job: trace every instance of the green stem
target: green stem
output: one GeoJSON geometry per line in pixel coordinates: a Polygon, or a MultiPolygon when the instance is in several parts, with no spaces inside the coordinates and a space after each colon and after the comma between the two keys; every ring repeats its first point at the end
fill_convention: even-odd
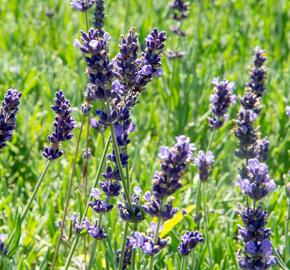
{"type": "Polygon", "coordinates": [[[209,257],[211,269],[213,266],[213,262],[211,249],[209,241],[208,223],[208,212],[206,200],[206,195],[205,184],[203,184],[203,199],[205,215],[204,219],[206,235],[206,244],[208,248],[209,253],[209,257]]]}
{"type": "Polygon", "coordinates": [[[71,175],[69,181],[68,189],[66,198],[64,212],[60,228],[60,232],[57,244],[54,255],[51,269],[53,270],[55,266],[60,246],[63,236],[64,232],[64,228],[66,220],[69,203],[73,180],[75,172],[77,155],[78,153],[80,142],[81,137],[85,120],[85,117],[83,116],[77,141],[76,147],[74,155],[72,168],[71,175]]]}
{"type": "MultiPolygon", "coordinates": [[[[96,177],[94,182],[93,187],[97,186],[102,170],[103,166],[105,162],[106,157],[108,150],[110,144],[111,138],[109,138],[106,143],[100,162],[97,172],[96,177]]],[[[67,270],[69,266],[73,255],[77,246],[79,239],[80,235],[78,233],[75,238],[72,246],[69,253],[68,257],[66,261],[65,268],[63,269],[67,270]]],[[[83,221],[87,213],[89,206],[89,202],[88,202],[85,209],[81,219],[81,221],[83,221]]],[[[91,197],[90,195],[89,199],[90,201],[90,197],[91,197]]]]}
{"type": "MultiPolygon", "coordinates": [[[[132,265],[131,269],[134,270],[135,270],[135,265],[136,253],[136,249],[133,249],[132,258],[132,264],[130,265],[132,265]]],[[[134,232],[138,231],[137,230],[137,226],[138,226],[136,222],[134,225],[134,232]]]]}
{"type": "Polygon", "coordinates": [[[212,131],[210,139],[207,147],[206,152],[208,152],[210,150],[214,135],[215,135],[216,129],[212,129],[214,130],[212,131]]]}
{"type": "Polygon", "coordinates": [[[287,211],[288,209],[286,218],[285,235],[285,259],[288,258],[289,258],[290,251],[289,234],[289,229],[290,213],[290,198],[288,198],[287,201],[287,211]]]}
{"type": "Polygon", "coordinates": [[[184,256],[181,256],[180,270],[183,270],[184,268],[184,260],[185,262],[184,256]]]}
{"type": "MultiPolygon", "coordinates": [[[[157,224],[154,237],[154,243],[157,243],[159,235],[159,232],[161,223],[161,219],[159,216],[158,219],[157,224]]],[[[154,260],[154,256],[151,256],[150,261],[149,270],[152,270],[153,268],[154,260]]],[[[160,206],[160,210],[162,209],[163,205],[163,199],[161,199],[160,206]]]]}
{"type": "MultiPolygon", "coordinates": [[[[39,179],[31,196],[25,208],[20,220],[21,224],[23,222],[28,212],[35,197],[47,173],[49,167],[52,162],[51,160],[47,160],[46,164],[42,173],[39,179]]],[[[13,239],[15,233],[15,229],[14,229],[7,243],[8,248],[13,239]]]]}
{"type": "Polygon", "coordinates": [[[202,183],[200,180],[199,182],[197,194],[196,210],[196,220],[197,226],[199,229],[200,219],[200,213],[201,197],[201,187],[202,183]]]}
{"type": "Polygon", "coordinates": [[[128,231],[129,226],[127,222],[125,224],[125,229],[123,239],[122,248],[121,255],[119,263],[119,270],[122,270],[123,268],[123,264],[125,253],[126,247],[126,243],[127,239],[128,231]]]}
{"type": "Polygon", "coordinates": [[[126,184],[126,177],[125,177],[121,162],[119,148],[117,144],[115,133],[113,125],[111,125],[111,129],[113,148],[115,153],[117,164],[119,171],[122,183],[123,183],[123,187],[125,192],[126,199],[129,205],[131,212],[133,213],[132,209],[133,209],[131,202],[130,195],[128,188],[126,184]]]}
{"type": "Polygon", "coordinates": [[[277,259],[277,261],[278,263],[281,268],[281,269],[285,270],[289,270],[289,269],[286,265],[282,259],[280,255],[274,247],[273,246],[273,250],[275,255],[277,259]]]}
{"type": "Polygon", "coordinates": [[[85,16],[85,19],[86,29],[88,32],[89,28],[88,17],[87,12],[84,12],[85,16]]]}

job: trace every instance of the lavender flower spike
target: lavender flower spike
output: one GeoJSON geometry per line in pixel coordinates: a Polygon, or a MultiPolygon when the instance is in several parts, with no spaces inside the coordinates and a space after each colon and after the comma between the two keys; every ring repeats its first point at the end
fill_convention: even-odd
{"type": "Polygon", "coordinates": [[[211,151],[209,151],[205,153],[204,151],[200,150],[197,157],[195,159],[195,164],[198,168],[200,181],[204,182],[207,181],[210,175],[211,169],[211,167],[214,162],[214,156],[211,151]]]}
{"type": "Polygon", "coordinates": [[[187,231],[181,238],[181,242],[178,248],[179,253],[183,256],[188,256],[192,249],[194,249],[197,244],[203,242],[204,240],[204,239],[201,234],[196,231],[195,232],[187,231]]]}
{"type": "Polygon", "coordinates": [[[258,159],[250,159],[245,169],[245,177],[239,176],[238,178],[237,185],[241,187],[242,192],[246,194],[251,198],[256,201],[261,199],[266,196],[269,192],[274,191],[276,187],[274,180],[270,180],[270,178],[268,172],[268,168],[266,164],[262,163],[259,162],[258,159]]]}
{"type": "Polygon", "coordinates": [[[192,151],[196,149],[195,148],[194,144],[190,143],[190,139],[184,136],[176,137],[176,143],[172,148],[166,147],[161,147],[160,151],[159,156],[161,160],[161,171],[155,173],[153,180],[153,192],[155,197],[159,199],[163,198],[167,196],[171,195],[181,188],[180,178],[181,178],[186,168],[188,162],[192,161],[193,157],[192,151]]]}
{"type": "Polygon", "coordinates": [[[2,105],[0,108],[0,150],[6,146],[6,142],[11,140],[12,138],[12,133],[13,131],[16,127],[16,113],[18,112],[18,108],[20,103],[21,92],[15,89],[9,89],[6,93],[3,100],[2,105]]]}
{"type": "Polygon", "coordinates": [[[269,268],[276,263],[276,259],[272,254],[273,250],[271,240],[270,241],[271,230],[264,227],[267,223],[267,214],[260,206],[256,209],[246,208],[242,209],[240,212],[245,227],[239,226],[239,238],[245,242],[245,247],[243,252],[239,250],[238,257],[239,264],[242,269],[249,270],[264,270],[269,268]]]}
{"type": "Polygon", "coordinates": [[[56,114],[54,124],[53,122],[54,129],[52,134],[48,136],[48,140],[52,143],[50,147],[45,147],[43,153],[44,157],[50,160],[56,159],[60,157],[64,152],[59,148],[61,142],[69,140],[73,137],[72,130],[76,127],[76,123],[71,115],[71,110],[69,101],[67,100],[62,91],[58,91],[54,100],[54,105],[51,107],[56,114]]]}
{"type": "Polygon", "coordinates": [[[71,3],[72,8],[74,8],[76,10],[83,12],[85,12],[93,6],[95,2],[95,0],[72,0],[71,3]]]}
{"type": "Polygon", "coordinates": [[[230,105],[236,101],[236,96],[232,94],[233,91],[235,86],[234,82],[229,82],[226,80],[219,81],[219,80],[220,79],[217,78],[213,79],[212,83],[215,87],[215,93],[210,96],[210,100],[212,105],[212,116],[209,120],[210,125],[214,128],[217,129],[223,126],[224,123],[227,118],[227,111],[230,105]]]}
{"type": "Polygon", "coordinates": [[[104,33],[102,29],[104,25],[104,21],[105,17],[104,8],[105,10],[104,0],[95,0],[95,5],[94,20],[94,24],[95,28],[99,30],[102,34],[104,33]]]}

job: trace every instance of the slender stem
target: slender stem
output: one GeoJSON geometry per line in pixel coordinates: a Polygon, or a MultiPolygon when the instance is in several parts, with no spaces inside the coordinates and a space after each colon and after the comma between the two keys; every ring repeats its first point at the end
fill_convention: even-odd
{"type": "Polygon", "coordinates": [[[200,180],[199,182],[197,194],[196,210],[196,222],[199,229],[200,219],[200,213],[201,197],[201,187],[202,183],[200,180]]]}
{"type": "Polygon", "coordinates": [[[209,254],[210,264],[211,268],[213,266],[213,262],[211,248],[209,243],[209,239],[208,222],[208,210],[206,200],[206,195],[205,184],[203,184],[203,199],[205,215],[204,219],[206,235],[206,244],[208,248],[209,254]]]}
{"type": "MultiPolygon", "coordinates": [[[[158,219],[157,224],[154,237],[154,243],[157,243],[159,235],[159,232],[161,223],[161,219],[159,216],[158,219]]],[[[154,256],[151,256],[150,261],[149,270],[152,270],[153,268],[154,260],[154,256]]],[[[163,199],[161,199],[160,206],[160,210],[162,210],[163,203],[163,199]]]]}
{"type": "Polygon", "coordinates": [[[184,263],[185,259],[184,261],[184,256],[181,256],[180,270],[183,270],[184,268],[184,263]]]}
{"type": "Polygon", "coordinates": [[[128,188],[126,184],[126,178],[124,174],[123,168],[121,162],[119,148],[117,142],[113,125],[111,125],[111,130],[113,147],[116,157],[117,164],[122,182],[123,183],[123,187],[125,192],[126,199],[129,205],[130,209],[132,212],[133,213],[132,209],[133,209],[131,202],[130,195],[128,188]]]}
{"type": "MultiPolygon", "coordinates": [[[[38,181],[32,194],[27,204],[21,217],[20,222],[22,223],[26,217],[27,214],[36,195],[47,173],[49,167],[52,162],[51,160],[47,160],[47,161],[44,168],[42,173],[38,180],[38,181]]],[[[8,248],[13,239],[15,233],[15,229],[14,229],[7,243],[8,248]]]]}
{"type": "MultiPolygon", "coordinates": [[[[94,187],[96,186],[99,180],[106,157],[110,143],[111,139],[110,137],[107,141],[104,149],[102,155],[97,172],[93,186],[94,187]]],[[[69,253],[64,269],[67,270],[69,266],[73,255],[77,246],[79,239],[80,235],[78,233],[75,238],[72,246],[69,253]]],[[[83,221],[87,213],[89,206],[89,201],[86,206],[85,210],[82,216],[81,221],[83,221]]],[[[89,199],[90,201],[90,198],[89,199]]]]}
{"type": "Polygon", "coordinates": [[[89,28],[88,17],[87,12],[84,12],[85,16],[86,29],[88,32],[89,28]]]}
{"type": "Polygon", "coordinates": [[[215,135],[216,129],[213,129],[213,130],[211,134],[210,138],[207,148],[206,152],[207,151],[209,151],[210,150],[214,135],[215,135]]]}
{"type": "Polygon", "coordinates": [[[286,218],[285,235],[285,258],[283,259],[289,258],[290,248],[290,244],[288,238],[289,240],[289,229],[290,213],[290,198],[288,198],[287,201],[287,211],[288,209],[286,218]]]}
{"type": "Polygon", "coordinates": [[[123,268],[123,264],[125,253],[126,247],[126,243],[127,239],[128,231],[129,226],[127,222],[125,224],[125,229],[123,238],[122,247],[121,255],[119,263],[119,270],[122,270],[123,268]]]}
{"type": "Polygon", "coordinates": [[[289,269],[284,262],[281,257],[277,250],[273,247],[273,250],[276,257],[278,263],[281,268],[281,269],[285,270],[289,270],[289,269]]]}
{"type": "Polygon", "coordinates": [[[66,198],[64,212],[60,228],[60,232],[57,244],[54,255],[51,269],[53,270],[55,266],[60,246],[63,236],[65,223],[66,221],[67,214],[72,186],[74,176],[75,172],[77,155],[78,153],[80,142],[81,137],[85,120],[85,117],[83,116],[80,128],[75,151],[74,155],[72,168],[71,175],[69,181],[68,189],[66,198]]]}

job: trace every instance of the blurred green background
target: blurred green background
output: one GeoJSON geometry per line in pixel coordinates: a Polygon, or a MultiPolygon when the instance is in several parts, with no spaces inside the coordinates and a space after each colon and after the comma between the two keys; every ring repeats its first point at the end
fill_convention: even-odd
{"type": "MultiPolygon", "coordinates": [[[[285,239],[287,204],[285,186],[289,178],[289,119],[286,115],[286,105],[290,106],[289,95],[289,51],[290,29],[289,16],[290,2],[285,0],[261,1],[192,1],[189,18],[184,21],[183,28],[187,33],[187,38],[180,39],[168,30],[173,23],[167,1],[137,0],[107,0],[105,28],[111,35],[110,52],[112,58],[116,55],[121,34],[134,27],[139,35],[140,44],[144,44],[144,39],[154,27],[167,32],[166,51],[180,49],[186,51],[186,58],[172,61],[163,56],[164,75],[149,85],[142,95],[132,114],[137,127],[136,132],[131,135],[130,158],[131,173],[135,184],[141,186],[143,190],[149,189],[153,173],[158,167],[158,153],[160,145],[173,145],[175,136],[182,134],[189,136],[198,149],[206,149],[211,131],[207,123],[209,112],[209,96],[212,91],[211,81],[215,76],[236,82],[236,94],[240,96],[246,91],[244,85],[249,79],[248,67],[252,64],[253,47],[258,46],[266,50],[268,73],[262,113],[258,120],[261,135],[270,139],[270,157],[268,163],[271,175],[277,184],[277,189],[265,199],[264,204],[269,213],[269,224],[274,232],[272,238],[275,248],[280,249],[281,255],[285,260],[285,239]]],[[[8,88],[17,88],[23,92],[20,111],[17,117],[17,129],[12,140],[0,155],[0,233],[9,233],[13,227],[16,209],[22,210],[37,181],[45,162],[41,152],[51,131],[54,114],[50,108],[56,91],[62,89],[70,100],[73,107],[75,119],[80,120],[81,116],[79,111],[86,85],[85,63],[81,54],[73,45],[73,40],[79,37],[79,29],[85,29],[84,15],[71,8],[69,1],[45,0],[0,0],[0,96],[1,100],[8,88]]],[[[237,238],[237,226],[240,222],[235,210],[243,203],[243,198],[235,183],[240,161],[233,155],[238,142],[232,133],[235,116],[239,108],[239,102],[232,108],[228,123],[215,134],[211,149],[216,156],[215,167],[210,182],[207,186],[209,206],[213,210],[210,215],[211,244],[216,265],[214,269],[236,269],[235,253],[241,246],[237,238]]],[[[47,269],[58,235],[55,224],[61,217],[76,140],[76,135],[73,140],[63,145],[66,154],[59,162],[55,162],[38,194],[32,210],[23,227],[22,244],[14,262],[18,269],[47,269]]],[[[176,269],[180,260],[176,251],[179,242],[178,236],[187,229],[195,229],[195,224],[190,214],[169,233],[171,244],[159,257],[157,269],[176,269]]],[[[195,205],[198,179],[195,167],[191,166],[184,180],[184,188],[175,195],[175,206],[181,209],[190,205],[195,205]]],[[[70,214],[82,208],[81,188],[81,178],[83,162],[80,152],[78,159],[77,169],[70,209],[70,214]]],[[[90,183],[93,181],[102,150],[102,137],[92,131],[90,147],[93,151],[93,157],[89,162],[90,183]]],[[[113,248],[120,247],[120,239],[115,237],[122,231],[122,223],[117,221],[117,212],[115,208],[106,222],[113,248]]],[[[187,269],[210,269],[205,252],[200,247],[187,269]]],[[[73,260],[72,269],[80,269],[84,261],[84,253],[80,244],[73,260]]],[[[67,241],[61,248],[60,266],[66,256],[71,241],[67,241]]],[[[96,270],[102,265],[101,256],[97,256],[96,270]]],[[[99,247],[98,254],[106,255],[104,245],[99,247]]],[[[85,147],[85,135],[81,145],[85,147]]],[[[141,229],[146,230],[146,221],[141,229]]],[[[93,15],[91,9],[89,19],[93,15]]]]}

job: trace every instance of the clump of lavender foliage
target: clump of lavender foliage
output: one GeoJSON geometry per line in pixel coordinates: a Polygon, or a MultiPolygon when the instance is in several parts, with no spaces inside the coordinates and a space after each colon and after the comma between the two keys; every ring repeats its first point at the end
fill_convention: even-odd
{"type": "Polygon", "coordinates": [[[270,238],[271,230],[265,227],[267,223],[267,213],[263,210],[260,204],[256,209],[256,202],[264,198],[269,192],[274,191],[276,186],[274,181],[270,179],[267,165],[261,162],[267,160],[269,148],[269,142],[266,140],[259,140],[259,135],[255,127],[254,122],[261,111],[260,100],[265,91],[265,69],[263,65],[266,59],[264,51],[256,47],[254,58],[254,66],[251,70],[251,77],[249,83],[247,83],[247,93],[242,97],[241,102],[242,107],[238,115],[237,126],[235,132],[236,137],[239,139],[239,148],[236,152],[238,157],[246,159],[246,165],[241,169],[237,184],[241,189],[244,194],[253,200],[253,207],[250,207],[247,202],[247,206],[239,212],[245,227],[239,226],[239,238],[244,241],[244,250],[238,252],[238,257],[239,265],[242,269],[251,270],[259,269],[263,270],[269,268],[276,263],[276,258],[272,256],[273,250],[272,244],[270,238]]]}
{"type": "Polygon", "coordinates": [[[16,114],[17,114],[20,102],[21,92],[15,89],[9,89],[6,93],[3,100],[2,105],[0,108],[0,150],[4,148],[6,145],[7,141],[9,141],[12,139],[12,135],[13,131],[16,127],[16,114]]]}
{"type": "Polygon", "coordinates": [[[54,123],[53,124],[54,129],[52,134],[48,136],[48,140],[52,145],[44,148],[43,153],[44,157],[49,160],[53,160],[58,158],[63,155],[63,151],[60,148],[60,143],[64,141],[70,140],[73,136],[72,131],[76,126],[76,122],[74,120],[71,115],[71,110],[69,101],[66,98],[62,91],[58,91],[54,100],[54,104],[52,107],[52,109],[56,114],[54,123]]]}

